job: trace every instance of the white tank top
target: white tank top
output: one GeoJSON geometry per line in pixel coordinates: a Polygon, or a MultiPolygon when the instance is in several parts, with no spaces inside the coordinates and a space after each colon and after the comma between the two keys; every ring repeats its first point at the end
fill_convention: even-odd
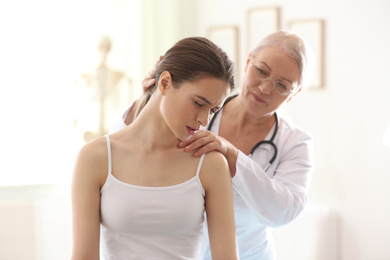
{"type": "Polygon", "coordinates": [[[200,159],[197,171],[194,177],[180,184],[164,187],[150,187],[133,185],[121,181],[112,176],[111,149],[109,136],[107,134],[108,164],[108,177],[101,190],[101,259],[134,259],[138,260],[147,259],[167,259],[171,260],[178,259],[201,259],[200,245],[203,232],[203,227],[205,207],[205,193],[199,178],[199,174],[204,155],[200,159]]]}

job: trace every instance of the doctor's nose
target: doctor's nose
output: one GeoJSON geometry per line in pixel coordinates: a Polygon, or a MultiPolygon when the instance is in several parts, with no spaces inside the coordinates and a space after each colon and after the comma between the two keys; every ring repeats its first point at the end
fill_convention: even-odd
{"type": "Polygon", "coordinates": [[[274,83],[272,79],[268,78],[265,79],[264,78],[258,86],[259,90],[263,93],[268,95],[271,94],[274,88],[274,83]]]}

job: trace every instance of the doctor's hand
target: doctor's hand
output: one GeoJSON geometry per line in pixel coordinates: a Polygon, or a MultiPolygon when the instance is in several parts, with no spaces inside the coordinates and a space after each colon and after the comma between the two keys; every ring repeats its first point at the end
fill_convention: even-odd
{"type": "Polygon", "coordinates": [[[145,92],[156,83],[156,80],[153,76],[155,72],[156,68],[164,56],[160,55],[153,67],[146,75],[141,84],[142,84],[143,93],[144,92],[145,92]]]}
{"type": "Polygon", "coordinates": [[[232,144],[228,141],[222,137],[216,135],[210,131],[204,129],[198,131],[188,140],[179,142],[178,146],[183,149],[187,152],[193,152],[193,156],[200,156],[211,151],[217,151],[223,154],[226,159],[227,159],[232,177],[234,177],[236,169],[236,163],[238,155],[238,149],[232,144]]]}
{"type": "MultiPolygon", "coordinates": [[[[146,75],[141,84],[142,85],[143,93],[144,93],[151,87],[155,85],[156,81],[156,80],[153,76],[155,72],[156,68],[164,56],[160,55],[153,67],[146,75]]],[[[127,115],[124,121],[126,125],[130,125],[134,120],[136,118],[136,114],[135,114],[138,109],[139,105],[139,100],[138,98],[135,102],[134,106],[132,106],[127,115]]]]}

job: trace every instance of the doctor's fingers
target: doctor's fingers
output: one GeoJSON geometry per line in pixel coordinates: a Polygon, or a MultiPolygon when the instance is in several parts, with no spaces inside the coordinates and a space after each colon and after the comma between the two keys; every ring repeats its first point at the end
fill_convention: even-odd
{"type": "Polygon", "coordinates": [[[145,92],[156,83],[156,80],[153,76],[158,65],[164,56],[160,55],[153,67],[146,75],[142,82],[142,87],[144,92],[145,92]]]}
{"type": "Polygon", "coordinates": [[[183,141],[179,143],[179,147],[183,148],[184,146],[186,151],[191,151],[200,147],[204,145],[209,142],[211,142],[216,138],[212,136],[214,135],[214,134],[207,130],[200,129],[202,130],[197,131],[191,138],[186,141],[183,141]]]}
{"type": "Polygon", "coordinates": [[[210,142],[196,150],[195,151],[193,155],[198,157],[211,151],[220,151],[221,153],[221,145],[217,142],[210,142]]]}
{"type": "Polygon", "coordinates": [[[156,79],[154,78],[149,79],[145,78],[142,82],[142,86],[143,92],[145,92],[156,83],[156,79]]]}
{"type": "Polygon", "coordinates": [[[221,142],[217,136],[208,131],[202,130],[205,132],[203,133],[198,133],[192,137],[189,141],[191,141],[191,143],[187,144],[184,149],[186,151],[195,151],[194,156],[199,156],[205,153],[207,153],[214,150],[218,150],[218,151],[222,148],[221,142]]]}

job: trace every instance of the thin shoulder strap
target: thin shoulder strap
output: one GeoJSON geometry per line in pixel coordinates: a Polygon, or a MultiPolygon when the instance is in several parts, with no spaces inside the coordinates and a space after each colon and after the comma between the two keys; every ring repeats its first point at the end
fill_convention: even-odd
{"type": "Polygon", "coordinates": [[[108,160],[108,173],[111,174],[112,167],[111,158],[111,147],[109,135],[105,135],[107,144],[108,160]]]}
{"type": "Polygon", "coordinates": [[[196,176],[199,176],[200,170],[202,166],[205,155],[204,153],[200,158],[196,174],[196,176]]]}

